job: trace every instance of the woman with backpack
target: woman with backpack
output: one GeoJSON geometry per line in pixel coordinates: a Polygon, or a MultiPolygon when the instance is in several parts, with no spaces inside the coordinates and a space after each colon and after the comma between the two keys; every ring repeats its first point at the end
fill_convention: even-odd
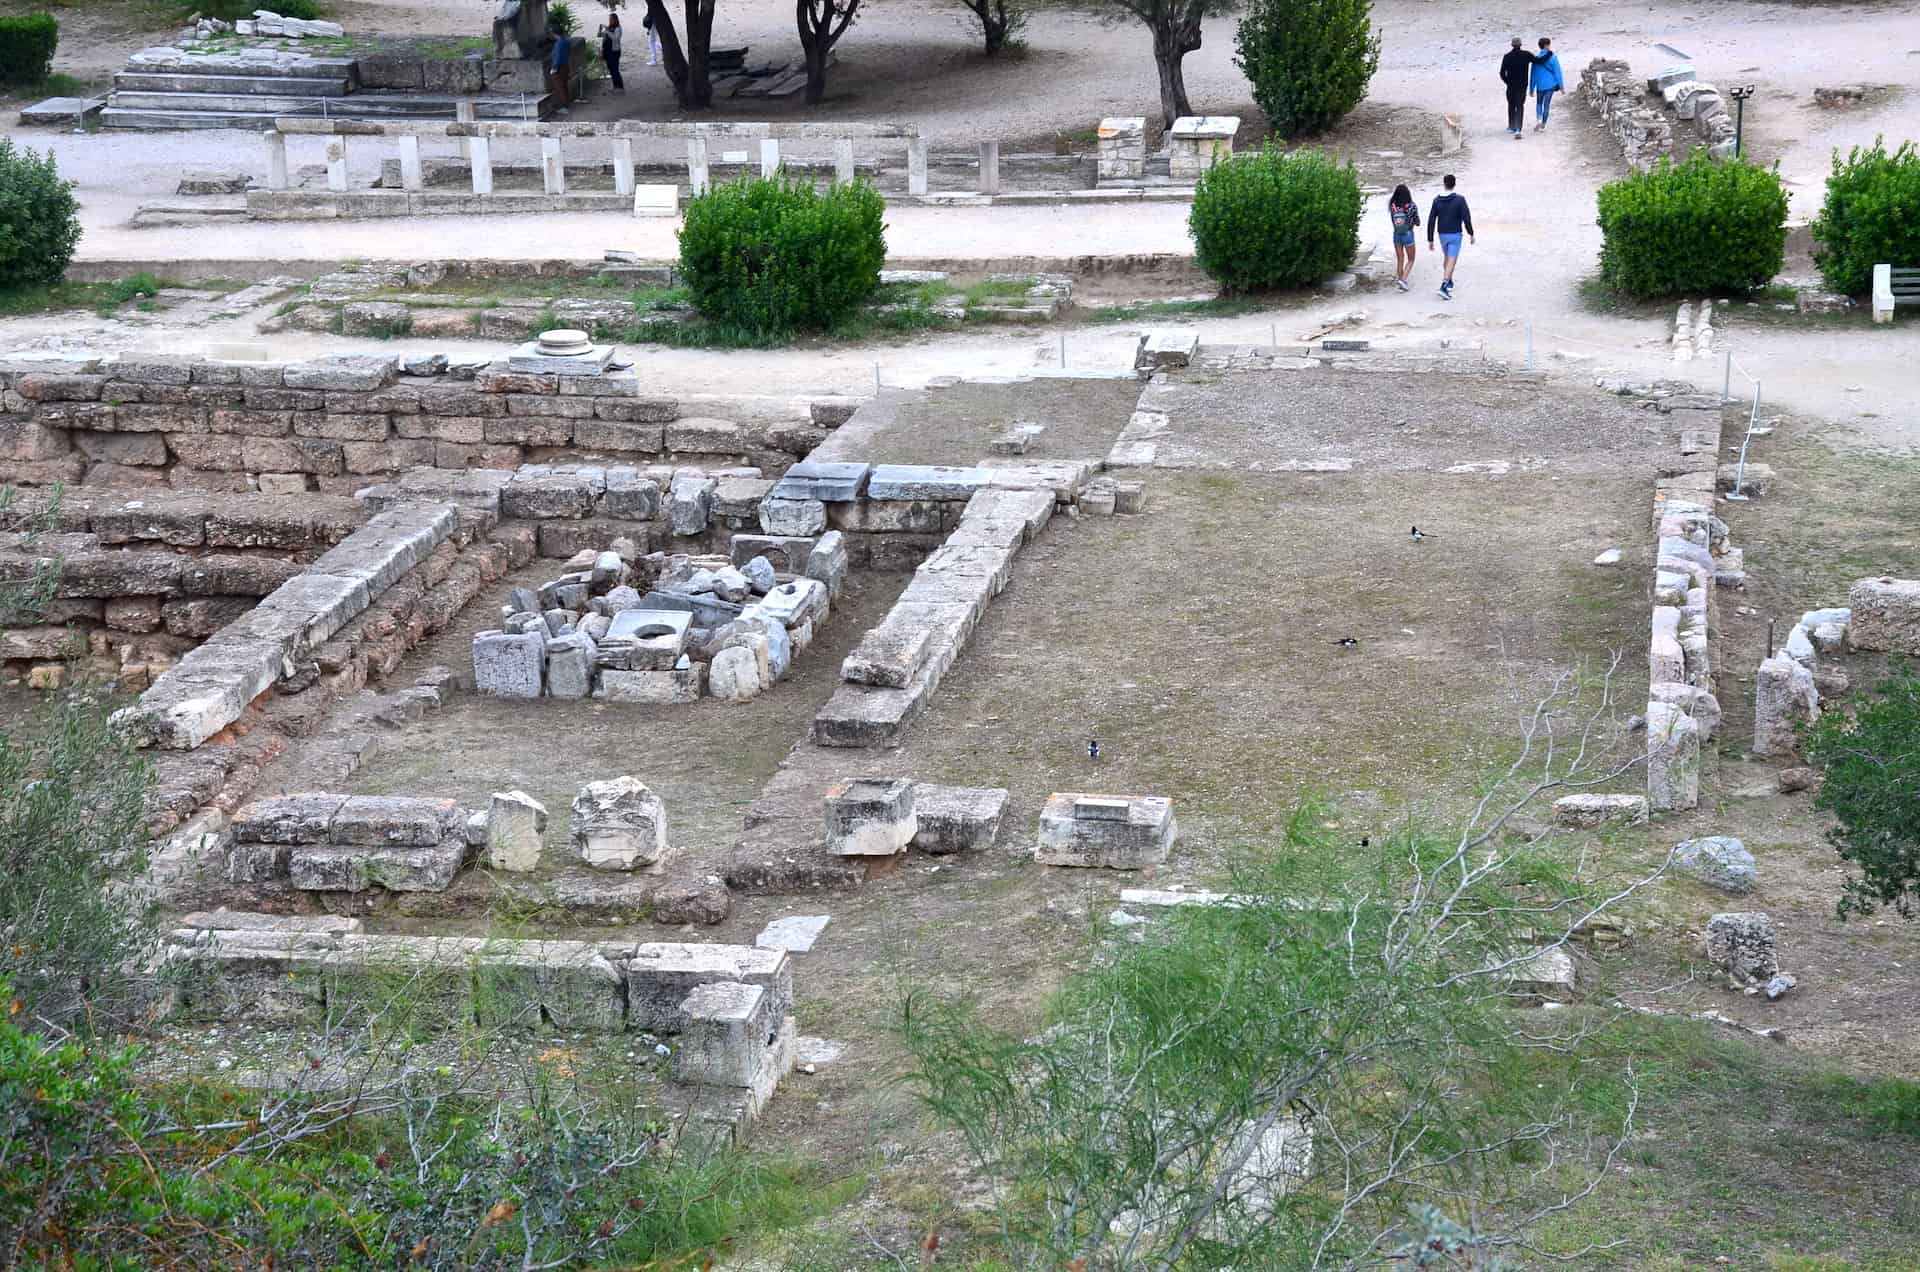
{"type": "Polygon", "coordinates": [[[1388,206],[1396,263],[1396,287],[1403,292],[1410,290],[1408,282],[1416,255],[1415,232],[1421,222],[1414,198],[1405,184],[1398,184],[1390,197],[1388,206]]]}
{"type": "Polygon", "coordinates": [[[607,68],[615,92],[624,92],[624,83],[620,69],[623,35],[617,14],[610,14],[606,25],[600,28],[601,56],[607,68]]]}

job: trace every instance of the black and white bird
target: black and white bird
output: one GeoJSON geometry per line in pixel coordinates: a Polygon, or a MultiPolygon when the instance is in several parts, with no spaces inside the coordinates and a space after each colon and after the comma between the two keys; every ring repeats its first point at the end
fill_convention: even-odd
{"type": "Polygon", "coordinates": [[[1421,541],[1437,537],[1422,531],[1416,524],[1410,528],[1410,538],[1414,541],[1421,541]]]}
{"type": "Polygon", "coordinates": [[[1087,753],[1090,761],[1097,761],[1100,757],[1100,745],[1097,739],[1090,737],[1087,740],[1087,753]]]}
{"type": "Polygon", "coordinates": [[[1351,636],[1345,636],[1333,642],[1334,645],[1344,648],[1350,648],[1357,647],[1358,643],[1358,639],[1351,636]]]}

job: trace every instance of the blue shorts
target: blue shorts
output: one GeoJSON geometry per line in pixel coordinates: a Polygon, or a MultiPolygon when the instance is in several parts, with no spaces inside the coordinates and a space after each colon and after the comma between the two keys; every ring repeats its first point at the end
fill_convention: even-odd
{"type": "Polygon", "coordinates": [[[1415,245],[1414,231],[1410,228],[1404,229],[1393,229],[1392,238],[1393,245],[1400,247],[1411,247],[1415,245]]]}
{"type": "Polygon", "coordinates": [[[1444,257],[1453,258],[1459,255],[1463,233],[1439,233],[1438,238],[1444,257]]]}

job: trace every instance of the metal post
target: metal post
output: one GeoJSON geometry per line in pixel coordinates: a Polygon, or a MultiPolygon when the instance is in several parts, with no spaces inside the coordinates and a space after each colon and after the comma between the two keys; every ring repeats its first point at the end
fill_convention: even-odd
{"type": "Polygon", "coordinates": [[[1722,404],[1731,400],[1730,388],[1733,357],[1730,349],[1726,351],[1723,381],[1722,404]]]}
{"type": "Polygon", "coordinates": [[[1745,501],[1750,497],[1742,493],[1744,473],[1748,450],[1757,420],[1757,414],[1761,396],[1761,382],[1754,381],[1754,399],[1750,414],[1749,425],[1742,443],[1737,466],[1735,483],[1732,491],[1726,497],[1731,501],[1745,501]]]}
{"type": "Polygon", "coordinates": [[[1754,94],[1756,85],[1746,84],[1730,87],[1729,92],[1736,102],[1736,133],[1733,157],[1737,159],[1743,155],[1743,130],[1745,101],[1754,94]]]}
{"type": "Polygon", "coordinates": [[[1064,333],[1059,336],[1060,346],[1060,366],[1063,371],[1067,366],[1067,358],[1066,337],[1064,333]]]}

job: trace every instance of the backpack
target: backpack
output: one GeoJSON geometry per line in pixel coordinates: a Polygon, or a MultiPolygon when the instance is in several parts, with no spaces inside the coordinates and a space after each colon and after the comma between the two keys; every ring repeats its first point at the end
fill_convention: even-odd
{"type": "Polygon", "coordinates": [[[1419,222],[1417,207],[1412,204],[1390,207],[1390,217],[1392,225],[1395,230],[1411,230],[1417,226],[1419,222]]]}

